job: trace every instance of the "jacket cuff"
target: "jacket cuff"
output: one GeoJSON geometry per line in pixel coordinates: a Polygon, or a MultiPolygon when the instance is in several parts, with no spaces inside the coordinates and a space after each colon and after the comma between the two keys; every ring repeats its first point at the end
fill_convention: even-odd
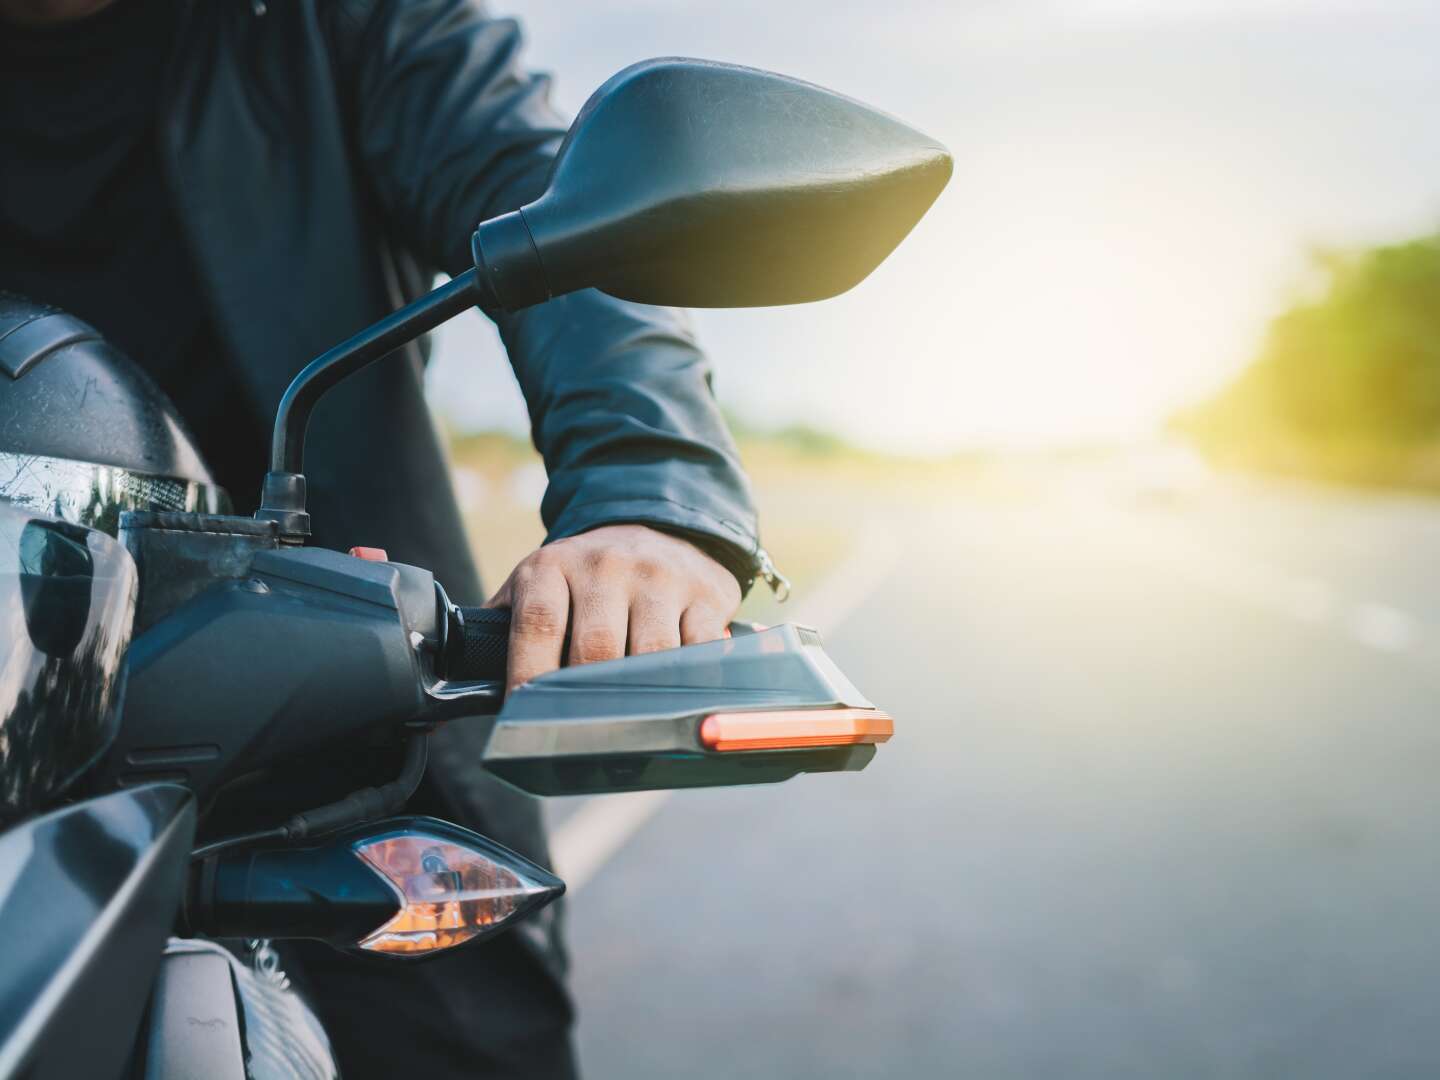
{"type": "Polygon", "coordinates": [[[689,540],[736,576],[743,597],[753,585],[759,569],[759,540],[753,531],[740,523],[717,517],[702,510],[659,497],[607,500],[567,506],[548,533],[547,543],[606,525],[625,524],[641,524],[689,540]]]}

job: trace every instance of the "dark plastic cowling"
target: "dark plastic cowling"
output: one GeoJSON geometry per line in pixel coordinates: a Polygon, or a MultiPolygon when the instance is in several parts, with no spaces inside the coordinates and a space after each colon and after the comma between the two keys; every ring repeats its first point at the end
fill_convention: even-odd
{"type": "Polygon", "coordinates": [[[0,680],[0,830],[12,821],[50,805],[110,746],[118,730],[124,681],[122,666],[131,635],[136,595],[136,568],[121,544],[98,531],[0,503],[0,609],[6,613],[6,632],[0,635],[0,656],[6,676],[0,680]]]}

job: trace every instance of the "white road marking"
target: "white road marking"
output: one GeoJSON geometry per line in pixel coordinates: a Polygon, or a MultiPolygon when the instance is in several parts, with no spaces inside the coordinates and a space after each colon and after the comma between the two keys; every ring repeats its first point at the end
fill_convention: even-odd
{"type": "Polygon", "coordinates": [[[1418,635],[1415,620],[1408,614],[1389,605],[1371,602],[1359,605],[1352,613],[1347,625],[1350,634],[1357,641],[1376,650],[1390,652],[1406,652],[1413,646],[1418,635]]]}
{"type": "Polygon", "coordinates": [[[1393,654],[1424,653],[1427,632],[1421,620],[1394,605],[1376,600],[1342,598],[1330,584],[1313,578],[1298,576],[1265,562],[1218,549],[1178,530],[1088,507],[1088,519],[1077,515],[1073,518],[1104,530],[1105,543],[1125,543],[1133,556],[1140,557],[1193,584],[1262,609],[1340,633],[1366,648],[1393,654]]]}
{"type": "Polygon", "coordinates": [[[553,831],[550,844],[554,871],[566,882],[568,892],[573,893],[587,883],[630,838],[654,816],[674,792],[666,790],[655,790],[595,797],[587,801],[553,831]]]}
{"type": "MultiPolygon", "coordinates": [[[[590,799],[553,829],[550,842],[552,865],[571,895],[591,880],[624,845],[657,814],[675,792],[664,790],[601,796],[590,799]]],[[[797,594],[798,606],[792,621],[804,623],[824,632],[836,628],[882,585],[899,560],[900,545],[888,531],[877,525],[864,530],[847,558],[812,591],[797,594]]]]}

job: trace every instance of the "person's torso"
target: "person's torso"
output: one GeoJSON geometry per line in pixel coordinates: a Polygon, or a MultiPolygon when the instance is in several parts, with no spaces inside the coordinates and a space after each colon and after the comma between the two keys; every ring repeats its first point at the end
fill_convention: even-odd
{"type": "MultiPolygon", "coordinates": [[[[193,429],[199,449],[242,513],[254,508],[266,462],[270,419],[289,380],[310,360],[424,287],[423,273],[399,254],[376,202],[351,156],[347,109],[357,93],[337,44],[339,8],[302,0],[268,7],[225,0],[119,0],[99,18],[130,25],[76,46],[125,55],[111,72],[79,60],[29,59],[26,79],[11,62],[0,60],[0,140],[15,138],[35,159],[22,170],[17,155],[0,155],[0,285],[53,302],[91,321],[157,378],[193,429]],[[125,95],[126,107],[98,127],[99,138],[146,180],[132,186],[125,171],[93,164],[90,184],[58,208],[73,216],[37,236],[30,205],[46,201],[41,171],[56,171],[53,148],[36,150],[26,102],[42,87],[62,98],[76,79],[94,82],[97,99],[125,95]],[[97,207],[126,193],[132,204],[109,214],[97,207]],[[86,242],[87,226],[103,227],[104,239],[86,242]],[[121,88],[139,70],[147,77],[121,88]],[[150,227],[126,231],[142,218],[150,227]]],[[[425,403],[419,351],[410,348],[335,388],[317,408],[305,445],[315,543],[344,550],[354,543],[383,547],[400,560],[432,568],[455,596],[477,603],[483,596],[446,472],[444,453],[425,403]]]]}
{"type": "Polygon", "coordinates": [[[92,17],[52,28],[0,28],[0,241],[0,287],[62,308],[88,321],[136,361],[174,401],[192,429],[217,480],[230,489],[248,492],[263,458],[263,436],[250,409],[236,408],[235,378],[214,331],[161,163],[157,133],[165,77],[179,17],[176,0],[120,0],[92,17]]]}

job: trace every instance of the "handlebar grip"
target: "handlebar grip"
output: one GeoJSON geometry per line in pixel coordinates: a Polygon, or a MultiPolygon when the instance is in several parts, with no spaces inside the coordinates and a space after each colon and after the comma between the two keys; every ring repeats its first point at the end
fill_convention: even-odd
{"type": "Polygon", "coordinates": [[[456,681],[489,680],[504,681],[506,674],[511,611],[503,608],[456,607],[459,625],[451,627],[451,636],[447,651],[445,678],[456,681]]]}

